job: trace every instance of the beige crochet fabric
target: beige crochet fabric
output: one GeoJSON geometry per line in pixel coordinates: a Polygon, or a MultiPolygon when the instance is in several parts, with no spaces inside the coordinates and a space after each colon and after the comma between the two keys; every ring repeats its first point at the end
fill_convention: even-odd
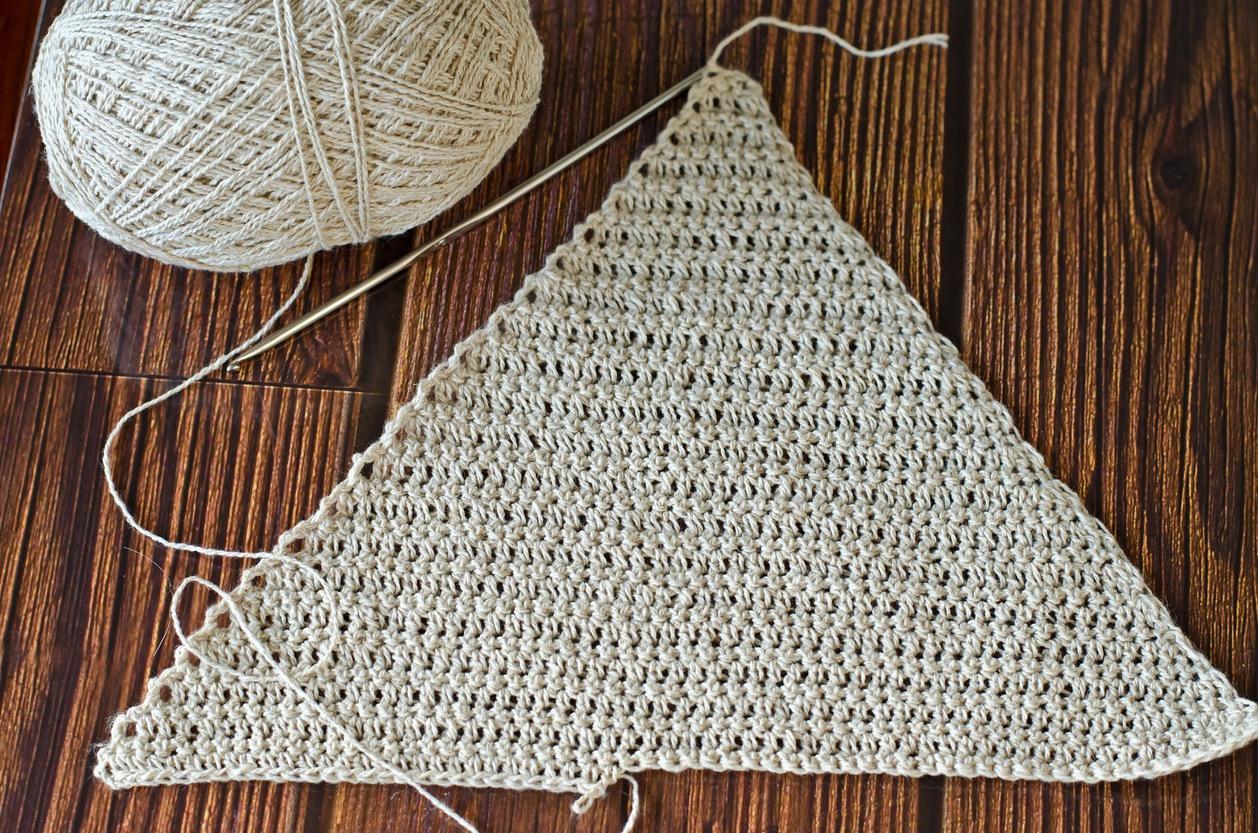
{"type": "MultiPolygon", "coordinates": [[[[255,567],[233,596],[283,666],[364,745],[422,783],[564,790],[594,797],[624,773],[648,769],[751,769],[797,772],[878,772],[1084,781],[1154,776],[1221,755],[1258,736],[1258,712],[1190,644],[1103,527],[1045,465],[880,258],[817,191],[770,114],[758,85],[737,72],[714,68],[659,137],[570,241],[429,378],[311,519],[284,535],[279,548],[314,567],[337,595],[337,622],[320,582],[288,563],[255,567]],[[311,673],[334,627],[342,636],[325,664],[311,673]]],[[[96,770],[111,787],[229,779],[392,781],[285,685],[226,672],[266,673],[267,667],[219,607],[191,642],[211,663],[179,650],[175,665],[153,681],[144,702],[119,717],[96,770]]]]}

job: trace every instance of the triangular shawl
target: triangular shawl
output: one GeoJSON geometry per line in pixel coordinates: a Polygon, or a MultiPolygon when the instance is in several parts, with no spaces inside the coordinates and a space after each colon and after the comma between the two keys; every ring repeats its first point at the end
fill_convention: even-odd
{"type": "MultiPolygon", "coordinates": [[[[1017,432],[1010,416],[938,333],[895,274],[817,191],[750,78],[714,67],[622,182],[516,295],[429,377],[313,516],[282,537],[279,548],[315,568],[338,595],[338,622],[313,577],[289,564],[268,562],[253,569],[232,595],[286,668],[309,669],[334,626],[342,637],[328,664],[301,679],[304,689],[369,748],[421,783],[542,789],[595,795],[626,772],[689,768],[958,775],[1084,781],[1155,776],[1227,753],[1258,735],[1258,713],[1179,631],[1110,535],[1017,432]]],[[[237,779],[381,782],[395,779],[351,748],[286,685],[231,675],[181,649],[142,702],[117,719],[96,770],[112,786],[237,779]]],[[[245,672],[266,670],[237,627],[213,611],[191,642],[206,656],[245,672]]]]}

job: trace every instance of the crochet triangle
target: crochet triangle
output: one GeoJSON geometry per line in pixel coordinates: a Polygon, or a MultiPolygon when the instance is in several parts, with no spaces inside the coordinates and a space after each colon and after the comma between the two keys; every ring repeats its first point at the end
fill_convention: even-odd
{"type": "MultiPolygon", "coordinates": [[[[754,82],[736,71],[713,69],[605,202],[490,321],[428,378],[312,517],[286,534],[278,546],[321,576],[274,560],[252,569],[232,597],[282,666],[361,743],[420,783],[541,789],[597,795],[626,772],[691,768],[955,775],[1085,781],[1155,776],[1224,754],[1258,736],[1258,712],[1181,634],[1109,533],[1058,480],[885,264],[812,185],[754,82]],[[337,646],[318,663],[334,629],[337,646]]],[[[230,779],[381,782],[397,780],[353,747],[290,688],[264,676],[267,667],[220,604],[190,641],[206,663],[182,647],[139,704],[117,719],[96,771],[112,787],[230,779]]]]}

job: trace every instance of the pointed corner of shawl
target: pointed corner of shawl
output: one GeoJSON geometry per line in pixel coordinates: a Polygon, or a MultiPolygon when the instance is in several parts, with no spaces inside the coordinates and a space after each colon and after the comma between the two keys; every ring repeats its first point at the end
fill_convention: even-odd
{"type": "Polygon", "coordinates": [[[162,757],[155,734],[144,729],[165,724],[162,708],[172,697],[172,693],[197,661],[186,648],[177,648],[173,664],[147,681],[144,696],[140,702],[110,718],[107,739],[95,745],[94,776],[111,789],[117,790],[170,782],[170,776],[160,764],[162,757]]]}

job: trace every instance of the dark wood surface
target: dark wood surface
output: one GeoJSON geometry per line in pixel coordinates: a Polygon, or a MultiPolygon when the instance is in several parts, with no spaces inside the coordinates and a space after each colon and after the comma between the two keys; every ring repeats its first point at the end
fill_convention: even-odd
{"type": "MultiPolygon", "coordinates": [[[[727,61],[761,80],[786,131],[824,192],[894,267],[1056,471],[1112,530],[1189,635],[1247,697],[1258,697],[1258,11],[1251,0],[1201,2],[941,0],[806,2],[540,0],[534,14],[547,51],[543,100],[531,127],[485,184],[427,231],[320,257],[308,308],[463,215],[698,66],[721,35],[757,12],[827,25],[859,42],[878,44],[926,31],[949,31],[953,48],[871,63],[840,56],[817,40],[761,31],[729,51],[727,61]]],[[[110,423],[128,407],[196,368],[251,330],[297,278],[293,267],[240,277],[173,270],[114,248],[75,221],[48,189],[30,102],[18,99],[36,26],[46,27],[59,1],[9,0],[0,15],[0,153],[14,136],[0,215],[0,831],[447,831],[455,828],[406,788],[232,784],[110,792],[90,778],[91,745],[104,737],[108,717],[138,699],[147,678],[170,662],[169,598],[174,582],[192,573],[229,583],[240,567],[165,552],[127,532],[104,491],[97,456],[110,423]]],[[[672,110],[667,109],[385,289],[235,378],[221,378],[166,406],[125,435],[117,459],[124,490],[142,519],[181,538],[258,549],[308,512],[428,370],[490,313],[601,198],[672,110]]],[[[645,773],[640,831],[1218,831],[1252,833],[1258,826],[1258,751],[1253,746],[1222,760],[1149,782],[1095,786],[862,776],[786,777],[761,774],[645,773]]],[[[443,788],[437,792],[486,831],[619,831],[628,797],[617,788],[582,818],[570,815],[568,796],[443,788]]],[[[195,621],[204,596],[183,613],[195,621]]]]}

